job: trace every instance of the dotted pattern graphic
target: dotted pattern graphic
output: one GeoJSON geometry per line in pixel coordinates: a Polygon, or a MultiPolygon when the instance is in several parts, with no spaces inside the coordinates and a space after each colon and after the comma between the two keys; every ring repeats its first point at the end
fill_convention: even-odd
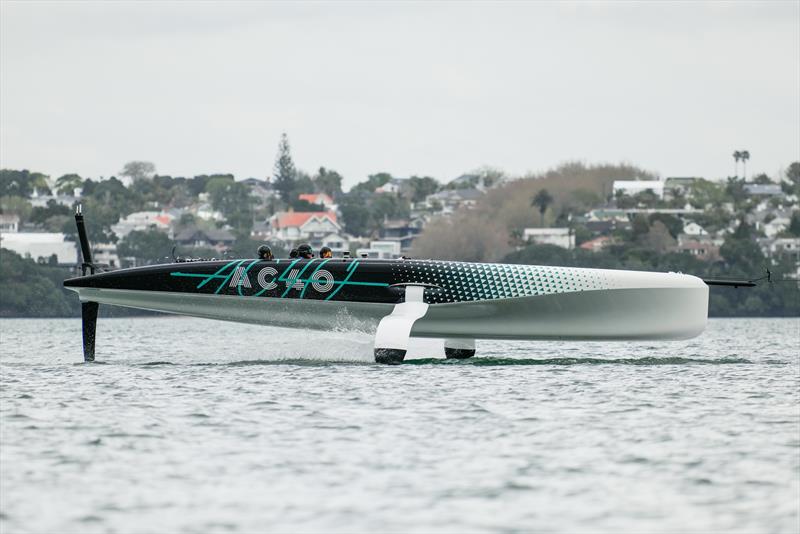
{"type": "Polygon", "coordinates": [[[416,283],[437,286],[425,290],[425,301],[429,303],[447,303],[521,297],[591,290],[608,289],[615,285],[602,271],[583,269],[558,267],[433,261],[407,260],[393,266],[393,273],[396,283],[416,283]]]}

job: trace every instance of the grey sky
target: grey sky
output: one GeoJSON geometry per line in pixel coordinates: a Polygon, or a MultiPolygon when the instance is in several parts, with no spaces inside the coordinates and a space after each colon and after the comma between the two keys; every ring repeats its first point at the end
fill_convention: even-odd
{"type": "Polygon", "coordinates": [[[514,173],[541,170],[570,159],[598,162],[628,161],[663,174],[716,177],[733,173],[733,149],[751,151],[749,170],[773,173],[800,157],[800,2],[718,3],[307,3],[303,4],[259,3],[56,2],[20,3],[3,1],[0,8],[0,166],[43,171],[54,176],[73,171],[85,176],[113,175],[130,159],[152,160],[161,174],[184,175],[231,171],[239,178],[269,175],[281,131],[288,132],[297,166],[310,172],[322,165],[342,172],[348,186],[375,172],[430,175],[445,181],[484,164],[514,173]]]}

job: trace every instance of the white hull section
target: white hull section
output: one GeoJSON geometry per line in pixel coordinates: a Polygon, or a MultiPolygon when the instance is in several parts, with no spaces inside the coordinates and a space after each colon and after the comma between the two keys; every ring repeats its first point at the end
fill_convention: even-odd
{"type": "MultiPolygon", "coordinates": [[[[699,278],[679,274],[621,272],[615,288],[566,292],[535,296],[428,305],[424,315],[414,319],[410,332],[411,336],[459,339],[516,339],[605,340],[686,339],[700,334],[707,324],[708,288],[699,278]]],[[[250,298],[237,296],[106,289],[81,287],[72,289],[79,293],[81,300],[213,319],[287,327],[374,332],[381,320],[394,312],[394,304],[271,298],[250,298]]]]}

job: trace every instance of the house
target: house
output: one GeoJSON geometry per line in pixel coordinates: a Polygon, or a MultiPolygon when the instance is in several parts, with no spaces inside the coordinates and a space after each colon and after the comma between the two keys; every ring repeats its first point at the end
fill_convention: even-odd
{"type": "Polygon", "coordinates": [[[613,183],[613,190],[614,194],[624,194],[630,196],[634,196],[640,193],[650,190],[659,198],[664,198],[664,192],[665,182],[657,180],[653,181],[641,180],[615,180],[613,183]]]}
{"type": "Polygon", "coordinates": [[[133,231],[144,231],[150,229],[160,230],[169,234],[173,216],[168,213],[157,211],[143,211],[131,213],[110,228],[120,239],[124,238],[133,231]]]}
{"type": "Polygon", "coordinates": [[[703,261],[715,261],[720,259],[719,246],[715,245],[709,240],[687,239],[683,239],[671,248],[672,251],[689,254],[703,261]]]}
{"type": "Polygon", "coordinates": [[[784,194],[779,184],[744,184],[743,188],[748,195],[753,196],[783,196],[784,194]]]}
{"type": "Polygon", "coordinates": [[[116,268],[121,266],[117,251],[116,244],[112,243],[92,243],[92,250],[93,262],[97,264],[105,264],[112,268],[116,268]]]}
{"type": "Polygon", "coordinates": [[[609,236],[600,236],[583,243],[578,247],[582,249],[593,252],[599,252],[613,243],[613,239],[609,236]]]}
{"type": "Polygon", "coordinates": [[[795,237],[789,238],[761,238],[757,240],[765,256],[769,257],[774,261],[779,261],[783,259],[788,259],[794,262],[796,266],[800,267],[800,238],[795,237]]]}
{"type": "Polygon", "coordinates": [[[399,258],[401,254],[400,243],[396,241],[371,241],[369,248],[359,248],[356,253],[358,257],[376,259],[394,259],[399,258]]]}
{"type": "Polygon", "coordinates": [[[341,227],[338,222],[336,213],[332,211],[312,212],[298,212],[290,211],[276,213],[267,221],[269,225],[269,232],[268,237],[273,240],[282,242],[289,248],[300,243],[308,243],[315,249],[326,245],[335,251],[344,252],[349,246],[349,241],[345,236],[341,227]]]}
{"type": "Polygon", "coordinates": [[[39,261],[47,261],[55,254],[57,264],[73,266],[79,261],[78,250],[75,242],[66,240],[66,235],[62,233],[34,232],[15,232],[0,234],[0,247],[13,251],[21,256],[39,261]]]}
{"type": "Polygon", "coordinates": [[[228,249],[235,242],[235,237],[229,231],[222,229],[204,229],[193,227],[188,227],[177,234],[174,239],[177,245],[184,247],[213,248],[221,253],[228,249]]]}
{"type": "Polygon", "coordinates": [[[375,191],[375,193],[383,193],[390,194],[399,195],[403,193],[407,190],[409,186],[408,178],[392,177],[387,183],[379,187],[375,191]]]}
{"type": "Polygon", "coordinates": [[[590,211],[585,216],[587,222],[604,221],[628,222],[629,219],[626,211],[622,209],[608,208],[598,208],[590,211]]]}
{"type": "Polygon", "coordinates": [[[421,232],[424,227],[425,223],[422,218],[413,218],[411,219],[390,219],[385,221],[380,231],[380,236],[383,241],[394,241],[399,243],[401,251],[410,249],[414,240],[421,232]]]}
{"type": "Polygon", "coordinates": [[[331,197],[325,193],[307,193],[305,194],[299,194],[298,197],[299,200],[304,200],[309,203],[323,206],[326,210],[331,211],[336,211],[336,205],[331,197]]]}
{"type": "Polygon", "coordinates": [[[570,228],[525,228],[523,231],[523,239],[529,243],[540,244],[548,244],[558,246],[567,249],[573,249],[575,246],[575,236],[570,228]]]}
{"type": "Polygon", "coordinates": [[[480,198],[485,194],[484,191],[474,188],[468,189],[447,189],[427,196],[424,201],[426,208],[436,211],[440,211],[443,214],[450,214],[462,207],[470,208],[475,206],[480,198]]]}
{"type": "Polygon", "coordinates": [[[0,233],[15,233],[19,231],[19,216],[12,214],[0,214],[0,233]]]}
{"type": "Polygon", "coordinates": [[[667,177],[664,181],[664,196],[665,200],[671,200],[680,197],[686,197],[690,196],[691,191],[696,182],[702,179],[698,177],[667,177]]]}
{"type": "Polygon", "coordinates": [[[690,236],[697,236],[708,235],[708,232],[702,227],[694,221],[690,221],[684,225],[683,233],[690,236]]]}
{"type": "Polygon", "coordinates": [[[631,224],[626,218],[622,221],[616,218],[612,219],[606,220],[591,220],[584,223],[585,228],[594,235],[606,235],[618,230],[625,230],[630,228],[631,224]]]}
{"type": "Polygon", "coordinates": [[[775,237],[788,228],[791,223],[791,219],[787,217],[778,216],[766,223],[757,226],[762,230],[767,237],[775,237]]]}
{"type": "MultiPolygon", "coordinates": [[[[226,220],[224,216],[221,212],[214,210],[210,203],[204,201],[192,207],[189,211],[198,218],[210,221],[221,222],[225,222],[226,220]]],[[[203,194],[208,195],[204,193],[197,197],[202,199],[203,194]]]]}
{"type": "Polygon", "coordinates": [[[254,178],[249,178],[240,182],[248,186],[250,192],[250,196],[256,198],[262,203],[275,196],[276,196],[275,192],[268,180],[261,180],[254,178]]]}

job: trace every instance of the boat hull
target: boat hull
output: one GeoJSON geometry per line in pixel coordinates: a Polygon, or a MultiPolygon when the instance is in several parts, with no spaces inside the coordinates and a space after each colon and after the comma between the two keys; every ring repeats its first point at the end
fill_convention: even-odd
{"type": "MultiPolygon", "coordinates": [[[[707,323],[708,289],[698,278],[675,275],[680,276],[681,288],[668,283],[663,287],[640,287],[583,291],[430,305],[425,315],[414,323],[411,333],[414,337],[541,340],[657,340],[690,338],[702,333],[707,323]]],[[[394,305],[390,303],[288,299],[263,297],[249,298],[227,295],[83,287],[73,287],[82,300],[205,318],[256,324],[329,330],[353,330],[373,332],[381,319],[392,312],[394,305]]]]}

